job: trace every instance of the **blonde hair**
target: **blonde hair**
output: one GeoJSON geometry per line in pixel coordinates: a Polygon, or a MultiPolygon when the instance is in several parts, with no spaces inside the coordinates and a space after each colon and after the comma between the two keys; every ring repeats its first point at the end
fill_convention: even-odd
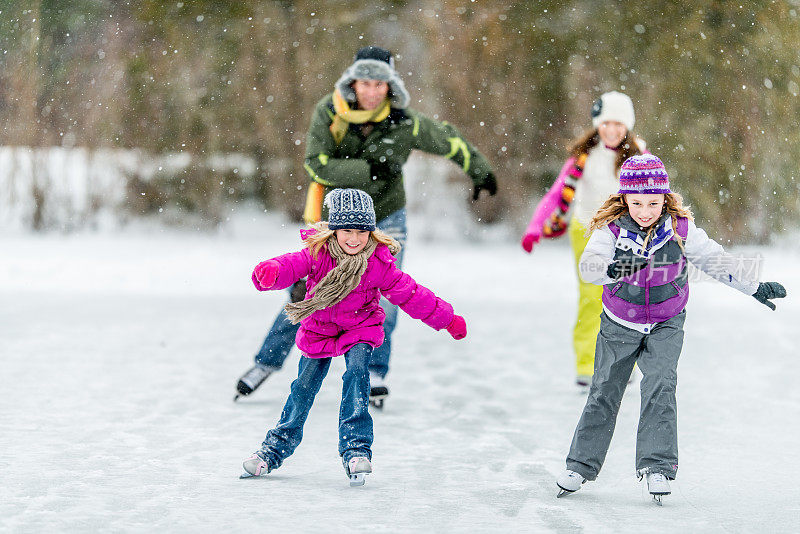
{"type": "MultiPolygon", "coordinates": [[[[597,229],[599,229],[618,219],[630,211],[625,200],[626,195],[617,193],[611,195],[598,210],[592,220],[587,231],[588,234],[597,229]]],[[[683,205],[683,199],[681,195],[677,193],[671,192],[664,195],[664,212],[669,213],[671,217],[673,230],[679,245],[683,250],[683,241],[677,231],[677,217],[684,217],[690,220],[694,220],[690,208],[683,205]]],[[[650,238],[652,231],[656,228],[653,224],[648,230],[644,241],[645,247],[650,238]]]]}
{"type": "MultiPolygon", "coordinates": [[[[310,251],[313,258],[316,259],[319,251],[330,238],[335,235],[335,230],[331,230],[325,220],[311,225],[317,232],[311,235],[305,239],[305,245],[310,251]]],[[[379,229],[376,229],[370,232],[370,236],[376,241],[389,247],[391,253],[395,255],[400,251],[401,245],[393,238],[379,229]]]]}

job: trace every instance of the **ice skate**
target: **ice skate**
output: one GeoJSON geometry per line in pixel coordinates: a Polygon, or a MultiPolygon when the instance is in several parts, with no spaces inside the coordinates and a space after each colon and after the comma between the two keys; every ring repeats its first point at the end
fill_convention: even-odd
{"type": "Polygon", "coordinates": [[[267,461],[257,452],[256,452],[244,461],[242,465],[245,472],[239,477],[242,479],[264,476],[269,473],[271,469],[267,461]]]}
{"type": "Polygon", "coordinates": [[[655,472],[639,471],[639,478],[641,479],[643,475],[646,475],[646,479],[648,491],[652,496],[655,503],[660,506],[662,505],[662,496],[671,494],[671,491],[667,477],[663,473],[655,472]]]}
{"type": "Polygon", "coordinates": [[[378,409],[383,409],[384,401],[388,397],[389,391],[384,378],[380,377],[378,374],[370,372],[370,394],[369,401],[370,405],[378,409]]]}
{"type": "Polygon", "coordinates": [[[344,465],[346,473],[350,480],[350,487],[363,486],[365,483],[365,475],[372,472],[372,468],[370,460],[366,457],[360,456],[353,457],[344,465]]]}
{"type": "Polygon", "coordinates": [[[260,364],[257,363],[244,374],[239,380],[236,387],[237,393],[234,398],[234,402],[238,400],[239,397],[249,395],[259,387],[266,379],[270,375],[277,370],[277,368],[260,364]]]}
{"type": "Polygon", "coordinates": [[[577,472],[569,470],[567,470],[559,476],[557,480],[557,486],[561,489],[557,495],[557,498],[573,493],[581,488],[582,484],[586,482],[585,478],[577,472]]]}

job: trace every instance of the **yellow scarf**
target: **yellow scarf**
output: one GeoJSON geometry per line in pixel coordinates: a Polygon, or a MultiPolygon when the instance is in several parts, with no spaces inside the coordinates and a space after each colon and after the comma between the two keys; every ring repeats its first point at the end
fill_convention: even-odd
{"type": "Polygon", "coordinates": [[[349,123],[362,124],[369,122],[380,122],[387,118],[390,112],[390,99],[386,98],[383,103],[373,110],[365,110],[351,109],[349,105],[337,88],[333,94],[333,102],[336,113],[332,122],[329,128],[337,145],[342,141],[349,127],[349,123]]]}
{"type": "MultiPolygon", "coordinates": [[[[391,111],[389,97],[374,110],[352,110],[337,88],[334,93],[333,92],[333,101],[336,114],[329,128],[337,145],[342,141],[351,123],[362,124],[369,122],[380,122],[386,119],[391,111]]],[[[322,205],[325,192],[324,186],[317,182],[313,181],[309,186],[304,213],[304,220],[310,224],[320,221],[322,212],[322,205]]]]}

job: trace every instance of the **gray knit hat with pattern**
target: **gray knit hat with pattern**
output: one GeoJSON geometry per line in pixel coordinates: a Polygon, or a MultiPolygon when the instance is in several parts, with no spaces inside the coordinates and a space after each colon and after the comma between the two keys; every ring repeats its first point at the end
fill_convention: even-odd
{"type": "Polygon", "coordinates": [[[372,198],[366,192],[356,189],[334,189],[327,194],[324,201],[329,210],[328,222],[330,230],[343,229],[354,229],[372,231],[376,230],[376,217],[372,198]]]}

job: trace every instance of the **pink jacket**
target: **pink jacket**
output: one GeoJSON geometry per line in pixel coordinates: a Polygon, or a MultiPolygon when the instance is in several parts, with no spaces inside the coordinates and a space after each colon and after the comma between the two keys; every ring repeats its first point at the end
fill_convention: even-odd
{"type": "MultiPolygon", "coordinates": [[[[368,260],[368,265],[359,285],[341,301],[331,307],[319,310],[301,321],[295,342],[305,356],[313,358],[341,356],[357,343],[366,343],[374,347],[380,346],[384,340],[383,324],[386,314],[378,303],[381,295],[413,317],[438,330],[446,328],[454,318],[454,313],[451,305],[434,295],[432,291],[418,284],[408,275],[399,270],[394,264],[396,260],[386,245],[379,244],[373,254],[368,260]]],[[[280,265],[276,281],[273,285],[261,290],[276,290],[286,288],[303,277],[308,277],[306,299],[313,295],[315,286],[336,264],[325,245],[317,255],[317,259],[313,259],[308,248],[274,258],[280,265]]],[[[316,231],[300,231],[303,240],[316,231]]]]}
{"type": "Polygon", "coordinates": [[[534,242],[538,242],[542,236],[544,223],[558,207],[559,203],[568,173],[576,161],[574,156],[567,159],[558,176],[555,182],[544,196],[537,206],[526,230],[525,234],[530,234],[536,237],[534,242]]]}

